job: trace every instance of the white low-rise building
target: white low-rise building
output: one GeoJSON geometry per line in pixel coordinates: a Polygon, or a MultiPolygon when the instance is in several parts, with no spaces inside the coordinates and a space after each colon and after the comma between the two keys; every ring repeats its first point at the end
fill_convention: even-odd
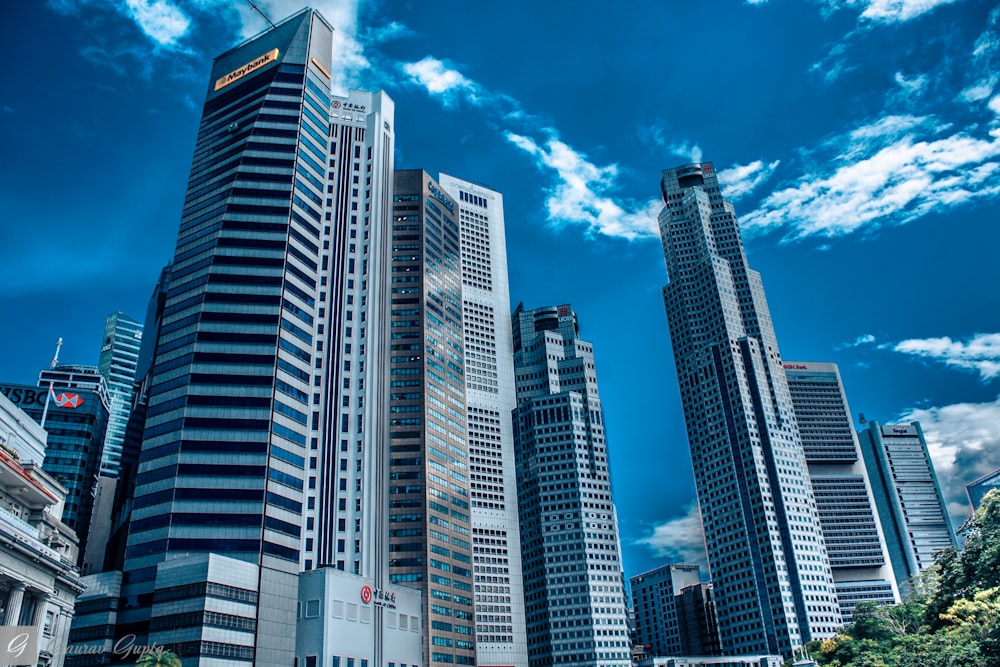
{"type": "Polygon", "coordinates": [[[38,656],[37,665],[59,667],[64,663],[68,635],[76,597],[82,590],[76,562],[78,547],[77,535],[60,520],[67,490],[41,468],[46,442],[46,432],[30,417],[5,396],[0,395],[0,620],[4,626],[33,626],[37,628],[38,656]]]}

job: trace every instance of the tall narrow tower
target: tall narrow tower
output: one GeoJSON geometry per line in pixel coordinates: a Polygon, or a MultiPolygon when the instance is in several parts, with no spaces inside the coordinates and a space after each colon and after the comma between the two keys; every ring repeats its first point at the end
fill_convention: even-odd
{"type": "Polygon", "coordinates": [[[732,204],[722,198],[712,162],[686,165],[662,172],[661,190],[665,206],[658,219],[669,281],[663,291],[705,533],[724,652],[780,653],[787,657],[810,639],[832,635],[842,619],[786,377],[759,274],[749,268],[732,204]]]}
{"type": "Polygon", "coordinates": [[[599,394],[592,344],[579,338],[577,316],[569,304],[525,310],[520,304],[513,314],[513,341],[518,404],[514,416],[517,481],[524,575],[528,657],[531,667],[562,665],[569,667],[627,667],[632,664],[617,517],[613,502],[603,410],[599,394]]]}
{"type": "Polygon", "coordinates": [[[516,406],[503,204],[502,193],[441,173],[440,185],[456,202],[461,238],[462,298],[466,364],[465,377],[472,514],[472,529],[476,622],[476,660],[479,667],[502,666],[526,667],[527,663],[520,542],[518,523],[515,462],[511,412],[516,406]]]}
{"type": "Polygon", "coordinates": [[[101,475],[118,477],[121,465],[123,445],[134,394],[136,378],[136,369],[142,340],[143,324],[120,312],[107,315],[98,366],[99,372],[105,379],[111,399],[111,408],[100,468],[101,475]]]}

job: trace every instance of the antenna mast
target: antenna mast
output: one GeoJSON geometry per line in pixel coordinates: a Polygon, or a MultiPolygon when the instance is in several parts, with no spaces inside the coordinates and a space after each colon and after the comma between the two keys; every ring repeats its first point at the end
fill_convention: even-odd
{"type": "Polygon", "coordinates": [[[270,27],[274,29],[275,25],[252,0],[247,0],[247,2],[254,11],[261,16],[270,27]]]}
{"type": "Polygon", "coordinates": [[[53,357],[50,363],[50,368],[55,368],[58,363],[58,359],[60,350],[63,344],[63,340],[61,336],[57,342],[55,352],[53,357]]]}

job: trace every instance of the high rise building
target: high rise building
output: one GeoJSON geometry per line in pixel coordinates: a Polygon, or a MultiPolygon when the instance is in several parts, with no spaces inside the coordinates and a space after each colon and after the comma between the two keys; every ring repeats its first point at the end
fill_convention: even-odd
{"type": "Polygon", "coordinates": [[[973,511],[977,511],[984,497],[991,491],[1000,487],[1000,468],[981,477],[966,485],[967,492],[973,511]]]}
{"type": "Polygon", "coordinates": [[[786,658],[809,640],[832,635],[842,621],[830,565],[782,361],[759,274],[748,266],[733,205],[722,198],[713,163],[689,164],[662,172],[661,188],[664,205],[658,220],[669,281],[663,291],[704,529],[724,653],[782,653],[786,658]]]}
{"type": "MultiPolygon", "coordinates": [[[[697,586],[697,593],[702,593],[700,568],[696,565],[671,565],[662,566],[630,578],[629,587],[632,591],[632,608],[635,614],[635,643],[643,645],[647,654],[657,656],[711,655],[709,643],[701,640],[713,632],[718,637],[718,628],[699,627],[699,622],[707,620],[706,606],[702,600],[701,615],[696,608],[696,590],[689,591],[684,601],[687,606],[680,608],[682,591],[690,587],[697,586]]],[[[719,644],[717,638],[714,645],[717,650],[719,644]]]]}
{"type": "Polygon", "coordinates": [[[479,667],[511,665],[522,667],[527,665],[520,540],[518,523],[515,461],[511,413],[516,404],[504,220],[502,193],[442,173],[439,178],[442,189],[455,200],[461,236],[461,265],[463,328],[465,344],[465,373],[471,502],[476,626],[476,657],[479,667]]]}
{"type": "MultiPolygon", "coordinates": [[[[315,612],[353,628],[365,622],[373,637],[364,660],[377,664],[420,660],[382,641],[384,628],[406,628],[388,580],[388,383],[372,377],[388,370],[389,221],[393,163],[393,103],[384,94],[352,91],[345,97],[331,91],[332,28],[316,11],[304,10],[215,59],[200,124],[175,253],[161,310],[151,374],[121,583],[95,578],[94,585],[124,598],[116,632],[134,635],[136,643],[170,646],[189,664],[289,665],[298,657],[305,664],[338,660],[336,643],[313,636],[308,644],[296,644],[300,571],[326,567],[335,591],[353,591],[350,599],[315,612]],[[199,612],[177,616],[178,605],[199,612]]],[[[419,611],[406,610],[405,618],[420,621],[419,611]]]]}
{"type": "Polygon", "coordinates": [[[513,419],[529,665],[536,667],[562,665],[625,667],[632,664],[627,609],[616,512],[613,502],[604,418],[599,392],[592,344],[579,338],[577,316],[569,305],[526,309],[519,304],[512,317],[517,406],[513,419]]]}
{"type": "Polygon", "coordinates": [[[785,361],[784,367],[812,484],[824,539],[844,621],[850,622],[854,608],[859,602],[899,603],[899,596],[867,473],[858,443],[838,367],[833,363],[785,361]]]}
{"type": "Polygon", "coordinates": [[[142,340],[143,324],[119,312],[107,315],[98,366],[98,370],[107,384],[110,400],[110,413],[100,468],[101,476],[118,477],[121,462],[122,449],[134,394],[136,377],[136,366],[142,340]]]}
{"type": "Polygon", "coordinates": [[[107,388],[96,367],[71,364],[59,364],[40,372],[37,386],[23,385],[1,385],[0,391],[43,427],[48,434],[43,469],[65,487],[65,501],[61,506],[63,522],[76,533],[79,541],[78,559],[82,562],[87,545],[93,510],[95,489],[109,415],[110,402],[107,388]]]}
{"type": "Polygon", "coordinates": [[[881,524],[897,584],[905,591],[907,581],[934,563],[934,555],[945,548],[957,546],[954,533],[921,426],[918,422],[885,426],[871,420],[866,428],[858,432],[861,449],[871,482],[881,524]]]}
{"type": "Polygon", "coordinates": [[[721,642],[711,584],[701,582],[684,586],[675,599],[682,650],[687,656],[721,656],[721,642]]]}
{"type": "Polygon", "coordinates": [[[390,416],[390,581],[423,590],[425,664],[476,664],[474,620],[468,437],[466,431],[465,356],[463,332],[460,235],[454,200],[423,170],[396,170],[393,200],[391,304],[390,416]]]}

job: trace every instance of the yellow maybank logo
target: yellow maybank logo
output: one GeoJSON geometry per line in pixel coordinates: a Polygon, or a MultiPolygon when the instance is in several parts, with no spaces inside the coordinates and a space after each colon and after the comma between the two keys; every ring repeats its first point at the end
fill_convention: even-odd
{"type": "Polygon", "coordinates": [[[217,91],[227,86],[245,76],[255,71],[276,60],[280,51],[277,48],[262,55],[241,67],[217,79],[213,90],[217,91]]]}

